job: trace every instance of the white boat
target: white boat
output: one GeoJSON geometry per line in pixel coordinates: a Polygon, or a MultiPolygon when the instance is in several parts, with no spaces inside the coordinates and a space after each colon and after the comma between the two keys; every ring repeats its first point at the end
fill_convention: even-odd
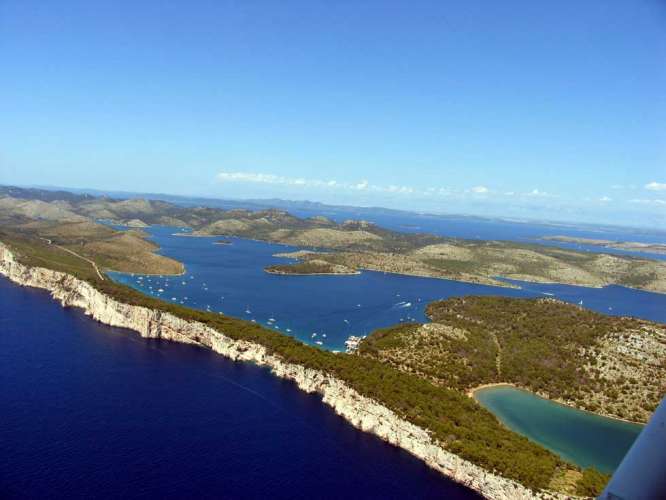
{"type": "Polygon", "coordinates": [[[361,341],[366,336],[362,337],[356,336],[351,335],[345,342],[346,348],[346,352],[351,354],[357,350],[361,341]]]}

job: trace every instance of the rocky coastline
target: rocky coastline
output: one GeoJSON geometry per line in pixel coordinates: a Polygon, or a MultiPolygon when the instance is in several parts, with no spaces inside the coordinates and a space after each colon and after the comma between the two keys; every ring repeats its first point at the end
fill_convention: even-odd
{"type": "Polygon", "coordinates": [[[356,391],[343,382],[324,372],[285,362],[278,356],[271,354],[261,345],[242,340],[234,340],[223,333],[198,322],[185,320],[166,312],[122,303],[100,292],[90,284],[69,274],[39,267],[29,267],[17,261],[11,251],[0,241],[0,273],[19,285],[45,289],[65,307],[79,307],[87,315],[104,324],[134,330],[145,338],[157,338],[207,347],[231,360],[250,362],[267,367],[277,376],[293,381],[302,391],[320,394],[324,403],[333,408],[336,413],[360,430],[374,434],[385,441],[406,450],[442,474],[490,499],[565,498],[565,496],[545,491],[535,492],[516,482],[494,474],[445,450],[434,441],[427,431],[406,421],[384,406],[356,391]]]}

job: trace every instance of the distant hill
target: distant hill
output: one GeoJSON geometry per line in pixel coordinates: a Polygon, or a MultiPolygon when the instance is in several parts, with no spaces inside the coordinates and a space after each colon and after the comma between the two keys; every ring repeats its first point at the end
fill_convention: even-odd
{"type": "MultiPolygon", "coordinates": [[[[192,228],[191,236],[234,236],[329,251],[315,257],[331,266],[343,266],[353,270],[366,269],[410,275],[437,277],[500,286],[511,286],[496,277],[527,281],[560,283],[587,286],[623,285],[658,292],[666,292],[666,261],[578,251],[538,245],[503,241],[466,240],[423,233],[390,230],[358,217],[343,219],[319,215],[302,217],[281,208],[250,209],[246,208],[225,209],[203,205],[192,206],[168,201],[143,198],[113,198],[46,190],[5,187],[0,192],[0,220],[5,226],[39,234],[40,228],[32,221],[75,222],[104,220],[112,223],[141,227],[148,225],[162,225],[192,228]]],[[[303,256],[303,262],[314,257],[303,256]]],[[[300,269],[315,269],[310,265],[300,269]]]]}

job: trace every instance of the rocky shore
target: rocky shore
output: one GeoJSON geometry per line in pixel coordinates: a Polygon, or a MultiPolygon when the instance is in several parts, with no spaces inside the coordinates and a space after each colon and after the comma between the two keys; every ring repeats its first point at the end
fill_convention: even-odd
{"type": "Polygon", "coordinates": [[[293,381],[304,391],[321,395],[323,401],[358,429],[374,434],[382,439],[411,453],[442,474],[478,492],[488,499],[566,498],[549,492],[534,492],[516,482],[494,474],[445,450],[436,443],[425,430],[406,421],[384,406],[352,389],[348,385],[324,372],[285,362],[279,357],[271,354],[261,345],[241,340],[235,340],[199,322],[187,321],[162,311],[121,303],[100,292],[88,283],[68,274],[39,267],[29,267],[17,262],[11,251],[0,242],[0,273],[19,285],[45,289],[65,307],[73,306],[81,308],[85,314],[104,324],[131,329],[145,338],[157,338],[204,346],[235,361],[247,361],[268,367],[275,375],[293,381]]]}

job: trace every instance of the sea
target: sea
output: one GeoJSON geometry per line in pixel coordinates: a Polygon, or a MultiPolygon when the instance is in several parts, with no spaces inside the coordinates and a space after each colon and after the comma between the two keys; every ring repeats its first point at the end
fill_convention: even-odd
{"type": "Polygon", "coordinates": [[[20,287],[0,277],[0,498],[239,498],[479,498],[474,492],[443,477],[409,454],[353,427],[322,403],[320,397],[302,392],[291,382],[272,376],[267,369],[244,363],[234,363],[206,349],[164,341],[143,339],[132,331],[100,325],[75,308],[64,309],[44,291],[20,287]]]}
{"type": "Polygon", "coordinates": [[[376,329],[401,323],[426,321],[425,308],[429,302],[450,297],[473,295],[498,295],[514,297],[553,297],[610,315],[631,316],[666,323],[666,295],[618,286],[595,288],[554,284],[538,284],[506,279],[514,288],[464,283],[450,280],[407,276],[373,271],[364,271],[356,275],[326,276],[290,276],[270,274],[263,271],[266,266],[295,261],[275,255],[299,249],[294,247],[239,238],[189,237],[187,229],[164,226],[152,226],[146,229],[152,239],[160,248],[160,253],[183,262],[187,271],[181,276],[158,276],[111,273],[113,279],[147,294],[177,304],[254,321],[280,333],[293,336],[308,344],[333,351],[345,351],[345,341],[351,336],[366,336],[376,329]]]}

